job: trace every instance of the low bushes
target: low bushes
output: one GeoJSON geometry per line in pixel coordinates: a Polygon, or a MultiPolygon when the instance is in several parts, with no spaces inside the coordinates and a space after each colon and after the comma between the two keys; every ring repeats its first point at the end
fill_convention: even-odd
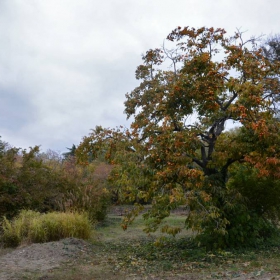
{"type": "Polygon", "coordinates": [[[64,213],[62,212],[54,212],[46,214],[41,214],[37,212],[29,210],[23,210],[11,221],[4,218],[2,226],[2,232],[1,240],[6,247],[14,247],[24,243],[38,243],[54,241],[69,237],[74,237],[84,239],[89,239],[92,232],[92,226],[87,214],[83,213],[84,214],[69,212],[64,213]]]}
{"type": "Polygon", "coordinates": [[[61,171],[62,174],[66,174],[69,182],[74,183],[74,186],[66,192],[64,192],[60,198],[56,200],[58,210],[64,212],[80,212],[84,211],[87,212],[91,221],[103,221],[107,215],[107,211],[111,203],[111,194],[107,187],[107,178],[111,169],[111,167],[101,162],[92,162],[91,164],[82,166],[77,164],[75,157],[69,157],[63,164],[61,171]]]}
{"type": "Polygon", "coordinates": [[[76,212],[85,211],[88,213],[90,220],[94,222],[97,221],[103,221],[107,214],[107,210],[110,204],[110,194],[106,188],[102,188],[97,185],[82,186],[78,189],[70,191],[66,194],[58,204],[59,206],[59,210],[64,211],[78,211],[76,212]]]}
{"type": "Polygon", "coordinates": [[[39,147],[33,147],[28,153],[27,151],[13,148],[7,148],[4,150],[0,150],[0,217],[5,216],[9,219],[11,219],[17,215],[23,209],[28,209],[40,212],[48,212],[58,210],[56,203],[56,200],[62,196],[62,194],[76,187],[76,182],[69,181],[65,174],[46,165],[43,160],[40,160],[39,147]]]}
{"type": "Polygon", "coordinates": [[[106,217],[107,209],[110,205],[111,197],[107,187],[107,178],[111,169],[109,165],[99,161],[95,161],[87,165],[81,165],[77,164],[75,156],[69,156],[64,159],[58,153],[51,151],[44,153],[40,153],[39,147],[30,148],[30,151],[9,147],[7,143],[2,142],[0,137],[0,217],[5,216],[9,220],[18,215],[22,209],[26,209],[44,213],[55,211],[68,212],[66,211],[79,212],[87,212],[91,220],[96,221],[101,221],[106,217]]]}

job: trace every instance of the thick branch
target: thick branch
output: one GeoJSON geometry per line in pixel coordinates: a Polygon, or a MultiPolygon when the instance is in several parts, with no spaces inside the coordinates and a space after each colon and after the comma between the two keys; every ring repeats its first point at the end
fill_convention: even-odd
{"type": "Polygon", "coordinates": [[[196,158],[193,158],[192,156],[192,161],[194,162],[202,168],[205,168],[204,164],[202,163],[204,162],[202,162],[196,158]]]}
{"type": "Polygon", "coordinates": [[[233,95],[227,103],[226,105],[221,108],[223,111],[226,111],[228,108],[237,97],[238,95],[236,91],[233,91],[233,95]]]}
{"type": "Polygon", "coordinates": [[[201,148],[201,155],[204,168],[207,164],[206,151],[205,146],[202,145],[201,148]]]}

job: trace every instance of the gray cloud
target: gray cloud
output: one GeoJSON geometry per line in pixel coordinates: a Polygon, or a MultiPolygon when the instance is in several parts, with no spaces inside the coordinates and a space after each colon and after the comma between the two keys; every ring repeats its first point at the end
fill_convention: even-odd
{"type": "Polygon", "coordinates": [[[22,92],[18,93],[16,89],[0,88],[1,95],[0,96],[0,113],[1,111],[0,118],[1,128],[8,130],[12,130],[16,131],[20,129],[26,123],[32,121],[32,116],[31,112],[33,111],[33,107],[29,104],[22,94],[22,92]]]}

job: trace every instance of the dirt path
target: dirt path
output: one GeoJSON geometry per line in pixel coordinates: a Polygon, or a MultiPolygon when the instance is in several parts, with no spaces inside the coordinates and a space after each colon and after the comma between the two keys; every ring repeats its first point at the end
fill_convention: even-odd
{"type": "MultiPolygon", "coordinates": [[[[0,256],[0,280],[13,279],[23,279],[24,274],[34,273],[43,274],[46,272],[59,267],[63,263],[74,260],[81,257],[81,255],[87,255],[89,252],[89,244],[85,241],[73,238],[68,238],[62,240],[58,242],[52,242],[41,244],[33,244],[29,246],[20,247],[9,253],[4,255],[0,256]]],[[[38,279],[48,279],[43,276],[38,279]]]]}

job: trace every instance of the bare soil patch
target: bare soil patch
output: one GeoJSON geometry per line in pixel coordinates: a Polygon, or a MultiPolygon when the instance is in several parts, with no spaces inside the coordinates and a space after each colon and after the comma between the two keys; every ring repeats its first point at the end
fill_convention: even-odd
{"type": "MultiPolygon", "coordinates": [[[[68,261],[74,261],[89,255],[93,251],[89,243],[75,238],[68,238],[57,242],[53,242],[32,244],[28,246],[22,246],[12,251],[0,256],[0,280],[13,279],[23,279],[23,277],[28,277],[28,274],[44,274],[44,273],[60,267],[64,263],[68,261]]],[[[40,279],[50,279],[48,278],[37,278],[40,279]]]]}

